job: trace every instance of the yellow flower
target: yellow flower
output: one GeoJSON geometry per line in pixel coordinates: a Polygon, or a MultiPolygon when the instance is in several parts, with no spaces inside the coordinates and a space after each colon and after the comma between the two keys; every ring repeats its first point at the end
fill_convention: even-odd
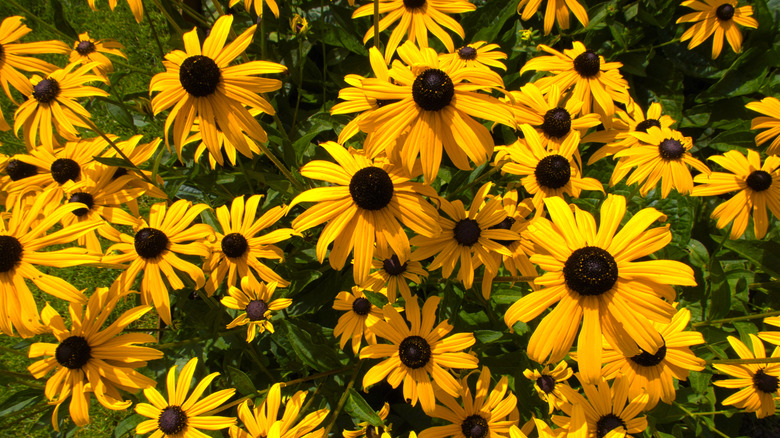
{"type": "Polygon", "coordinates": [[[338,293],[333,305],[333,309],[339,311],[346,311],[339,319],[337,324],[333,331],[333,337],[340,337],[340,348],[343,350],[346,345],[347,341],[351,339],[351,343],[354,355],[358,355],[363,337],[369,345],[376,344],[376,335],[367,327],[369,318],[381,319],[383,315],[381,310],[366,299],[360,287],[353,286],[351,292],[347,292],[343,291],[338,293]]]}
{"type": "Polygon", "coordinates": [[[709,37],[714,34],[712,50],[712,59],[717,58],[722,50],[724,36],[736,54],[741,51],[742,36],[736,24],[748,27],[757,28],[759,23],[752,16],[753,11],[751,6],[736,7],[738,0],[685,0],[680,4],[696,10],[697,12],[686,14],[678,19],[677,23],[696,22],[693,26],[685,31],[681,38],[681,41],[691,40],[687,49],[692,49],[703,43],[709,37]]]}
{"type": "Polygon", "coordinates": [[[246,342],[252,342],[258,331],[262,334],[266,331],[273,333],[274,329],[270,320],[272,316],[271,311],[277,311],[289,307],[292,303],[292,299],[284,298],[272,299],[277,283],[267,284],[254,282],[244,276],[241,280],[241,289],[231,285],[228,291],[229,296],[223,297],[221,303],[226,307],[242,311],[226,328],[231,329],[239,326],[248,325],[246,342]]]}
{"type": "Polygon", "coordinates": [[[755,141],[758,146],[774,138],[765,152],[769,155],[776,155],[780,154],[780,100],[773,97],[767,97],[758,102],[751,102],[746,104],[746,108],[763,114],[767,117],[757,117],[751,120],[751,130],[763,129],[767,129],[766,131],[759,133],[756,137],[755,141]]]}
{"type": "Polygon", "coordinates": [[[412,298],[412,293],[408,283],[409,281],[419,284],[421,281],[421,277],[427,277],[428,273],[423,268],[419,261],[408,260],[402,263],[396,254],[384,250],[378,249],[372,262],[372,268],[376,270],[368,278],[366,282],[365,287],[377,292],[381,291],[385,291],[390,304],[395,303],[398,291],[406,302],[412,298]]]}
{"type": "MultiPolygon", "coordinates": [[[[255,12],[258,16],[262,17],[264,9],[264,3],[266,3],[271,10],[275,17],[279,17],[279,7],[276,0],[244,0],[244,7],[247,12],[253,8],[255,12]]],[[[242,0],[230,0],[229,7],[232,7],[242,0]]]]}
{"type": "Polygon", "coordinates": [[[324,434],[324,428],[315,429],[327,417],[329,409],[322,409],[309,413],[301,419],[299,413],[308,394],[304,391],[298,391],[286,401],[282,418],[278,418],[281,402],[281,384],[275,383],[271,387],[265,400],[259,405],[250,410],[248,400],[242,403],[238,409],[238,416],[244,424],[246,431],[236,426],[231,426],[229,430],[230,438],[322,438],[324,434]]]}
{"type": "MultiPolygon", "coordinates": [[[[569,9],[574,14],[577,19],[584,27],[588,25],[589,21],[587,12],[583,6],[576,0],[547,0],[544,21],[544,34],[547,35],[552,31],[553,23],[557,19],[560,28],[564,30],[569,29],[569,9]]],[[[541,0],[521,0],[517,7],[517,13],[521,15],[522,20],[528,20],[536,14],[541,4],[541,0]]]]}
{"type": "Polygon", "coordinates": [[[501,47],[497,44],[489,44],[484,41],[479,41],[459,48],[451,53],[439,55],[441,65],[445,66],[449,69],[454,71],[465,68],[473,68],[485,71],[490,71],[490,67],[506,70],[506,66],[500,61],[507,58],[506,54],[497,50],[501,47]]]}
{"type": "Polygon", "coordinates": [[[85,32],[79,35],[78,40],[74,42],[73,49],[70,54],[69,61],[84,64],[96,62],[99,64],[91,70],[97,75],[102,76],[108,83],[108,74],[113,73],[113,66],[109,58],[102,53],[128,58],[121,51],[125,47],[118,42],[110,39],[98,40],[89,37],[89,34],[85,32]]]}
{"type": "MultiPolygon", "coordinates": [[[[361,422],[357,424],[362,430],[353,431],[343,430],[342,435],[346,438],[391,438],[390,431],[391,429],[391,425],[383,425],[383,427],[376,427],[367,422],[361,422]]],[[[386,401],[377,415],[382,422],[385,421],[389,413],[389,405],[386,401]]]]}
{"type": "Polygon", "coordinates": [[[290,20],[290,27],[293,32],[297,35],[302,35],[309,31],[309,24],[307,20],[303,17],[297,14],[295,14],[290,20]]]}
{"type": "Polygon", "coordinates": [[[548,403],[548,414],[552,414],[555,409],[560,409],[563,404],[568,401],[561,390],[561,386],[568,386],[567,380],[573,375],[573,371],[565,361],[561,361],[551,371],[549,363],[541,371],[528,369],[524,370],[523,375],[530,380],[534,381],[534,388],[539,396],[543,400],[548,403]]]}

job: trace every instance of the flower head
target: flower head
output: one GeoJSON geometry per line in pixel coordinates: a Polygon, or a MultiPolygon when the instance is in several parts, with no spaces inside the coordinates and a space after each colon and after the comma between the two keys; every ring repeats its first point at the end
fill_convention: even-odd
{"type": "Polygon", "coordinates": [[[265,400],[260,404],[250,409],[248,400],[243,402],[238,409],[238,415],[247,430],[242,429],[237,426],[231,426],[229,432],[231,438],[322,438],[324,434],[324,428],[317,428],[329,413],[329,409],[320,409],[309,413],[300,419],[301,410],[308,393],[304,391],[298,391],[286,401],[282,418],[278,418],[282,401],[281,394],[281,384],[277,383],[272,385],[265,400]]]}
{"type": "Polygon", "coordinates": [[[573,375],[573,371],[565,361],[561,361],[551,370],[549,365],[545,365],[541,371],[527,369],[522,373],[528,379],[534,381],[534,388],[539,396],[543,400],[548,403],[549,410],[547,414],[551,414],[555,409],[559,409],[567,400],[565,396],[561,390],[561,386],[568,386],[567,380],[573,375]]]}
{"type": "Polygon", "coordinates": [[[691,40],[688,45],[688,49],[692,49],[703,43],[709,37],[714,34],[712,49],[712,59],[717,58],[722,50],[724,36],[736,54],[741,51],[742,35],[737,25],[754,28],[758,28],[758,21],[751,17],[753,12],[752,7],[748,6],[737,7],[738,0],[685,0],[680,4],[696,10],[679,18],[676,23],[684,23],[695,22],[693,26],[686,30],[682,36],[681,41],[691,40]]]}
{"type": "Polygon", "coordinates": [[[126,55],[121,51],[125,47],[118,42],[110,39],[98,40],[91,38],[87,32],[79,34],[78,40],[74,42],[73,49],[70,54],[70,62],[78,62],[82,64],[96,62],[99,64],[92,69],[93,73],[104,78],[108,81],[108,74],[113,73],[113,66],[110,59],[103,54],[109,54],[122,57],[126,59],[126,55]]]}
{"type": "Polygon", "coordinates": [[[229,296],[223,297],[221,303],[229,308],[243,311],[225,328],[230,329],[240,326],[247,325],[247,342],[252,342],[258,331],[262,334],[266,331],[273,333],[274,329],[270,320],[272,311],[278,311],[289,307],[292,303],[292,299],[286,298],[272,299],[277,286],[276,282],[267,284],[250,280],[249,277],[242,277],[241,282],[241,289],[231,285],[228,291],[229,296]]]}
{"type": "Polygon", "coordinates": [[[503,70],[506,70],[506,66],[500,61],[508,58],[505,53],[495,50],[501,47],[497,44],[489,44],[483,40],[460,47],[451,53],[439,55],[441,65],[445,66],[454,71],[465,68],[473,68],[489,72],[491,67],[503,70]]]}
{"type": "Polygon", "coordinates": [[[351,339],[351,343],[354,354],[357,355],[360,349],[362,340],[364,337],[368,345],[376,344],[376,335],[366,326],[370,325],[368,318],[381,319],[383,316],[382,310],[370,302],[364,295],[360,287],[354,286],[350,292],[341,291],[337,295],[333,305],[333,309],[339,311],[346,311],[340,317],[336,326],[333,331],[334,337],[340,337],[340,348],[343,350],[346,345],[347,341],[351,339]]]}
{"type": "Polygon", "coordinates": [[[766,153],[770,155],[776,155],[780,154],[780,100],[773,97],[766,97],[758,102],[751,102],[745,105],[747,108],[765,115],[765,117],[757,117],[752,119],[751,126],[751,130],[768,129],[756,135],[755,142],[759,146],[772,139],[771,143],[766,150],[766,153]]]}
{"type": "MultiPolygon", "coordinates": [[[[547,35],[551,32],[554,22],[557,20],[559,27],[564,30],[568,29],[570,21],[569,10],[573,13],[577,19],[583,26],[587,26],[589,22],[587,12],[583,6],[576,0],[547,0],[544,19],[544,34],[547,35]]],[[[541,0],[521,0],[517,7],[517,13],[521,15],[522,20],[529,20],[536,14],[541,4],[541,0]]]]}

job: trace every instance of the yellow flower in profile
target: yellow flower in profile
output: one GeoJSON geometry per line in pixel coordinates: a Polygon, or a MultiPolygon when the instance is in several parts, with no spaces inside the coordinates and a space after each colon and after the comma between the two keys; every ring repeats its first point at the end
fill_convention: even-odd
{"type": "Polygon", "coordinates": [[[552,414],[555,409],[561,409],[561,406],[568,401],[561,390],[561,386],[568,386],[567,380],[573,375],[573,371],[565,361],[561,361],[551,371],[549,363],[540,371],[527,369],[523,371],[523,375],[534,382],[534,388],[541,399],[548,403],[548,414],[552,414]]]}
{"type": "Polygon", "coordinates": [[[333,337],[340,337],[339,347],[343,350],[346,345],[347,341],[351,339],[351,343],[354,355],[358,354],[363,339],[365,339],[368,345],[376,344],[376,336],[371,330],[367,328],[369,318],[381,319],[383,316],[382,310],[372,304],[364,295],[361,288],[357,286],[353,286],[351,292],[342,291],[338,293],[333,305],[333,309],[339,311],[346,311],[340,317],[336,326],[333,331],[333,337]]]}
{"type": "MultiPolygon", "coordinates": [[[[128,5],[132,12],[137,23],[141,23],[143,16],[143,4],[142,0],[127,0],[128,5]]],[[[109,6],[112,11],[114,10],[117,4],[117,0],[108,0],[109,6]]],[[[97,10],[95,4],[95,0],[88,0],[89,6],[93,11],[97,10]]]]}
{"type": "MultiPolygon", "coordinates": [[[[584,27],[588,26],[589,20],[586,9],[576,0],[547,0],[544,19],[544,34],[547,35],[551,32],[554,22],[557,20],[559,27],[563,30],[569,29],[570,25],[569,11],[571,11],[577,19],[584,27]]],[[[521,0],[517,7],[517,13],[521,15],[522,20],[528,20],[534,16],[539,9],[542,0],[521,0]]]]}
{"type": "Polygon", "coordinates": [[[697,10],[679,18],[675,23],[684,23],[695,22],[693,26],[685,31],[681,38],[681,42],[689,40],[688,49],[692,49],[700,45],[709,37],[714,34],[712,49],[712,59],[717,58],[722,51],[724,36],[736,54],[741,51],[742,35],[736,24],[753,28],[758,28],[758,21],[751,17],[753,12],[752,7],[748,6],[737,7],[738,0],[683,0],[681,5],[697,10]]]}
{"type": "Polygon", "coordinates": [[[711,217],[717,220],[716,226],[720,229],[724,228],[733,221],[729,238],[737,239],[745,233],[751,213],[753,217],[755,239],[761,239],[766,235],[769,224],[767,208],[780,219],[780,156],[768,156],[762,167],[759,153],[750,149],[746,158],[740,151],[732,150],[720,155],[708,157],[730,172],[713,172],[709,174],[700,174],[694,177],[694,182],[699,183],[690,193],[694,196],[717,196],[736,191],[738,192],[728,200],[720,204],[712,213],[711,217]]]}
{"type": "Polygon", "coordinates": [[[635,183],[640,184],[640,193],[643,197],[661,181],[661,197],[666,198],[673,188],[679,193],[684,195],[690,193],[693,188],[693,178],[688,167],[688,165],[705,174],[709,174],[710,170],[705,164],[693,157],[689,150],[693,147],[691,137],[685,137],[679,131],[651,126],[646,132],[636,131],[630,133],[641,143],[617,153],[613,156],[619,160],[614,169],[610,182],[610,186],[615,186],[630,170],[635,167],[625,183],[631,185],[635,183]]]}
{"type": "Polygon", "coordinates": [[[436,310],[441,299],[437,296],[431,296],[425,301],[421,313],[416,297],[406,303],[405,314],[407,319],[411,324],[411,329],[397,310],[390,303],[383,307],[384,320],[375,320],[369,329],[393,344],[379,344],[365,346],[360,352],[360,359],[387,358],[367,371],[363,379],[363,387],[366,388],[384,379],[395,389],[403,383],[404,399],[414,406],[419,401],[424,411],[430,415],[435,409],[435,397],[431,379],[433,378],[438,386],[452,397],[458,397],[461,385],[445,368],[466,369],[473,369],[477,367],[477,357],[462,351],[476,343],[473,333],[459,333],[446,337],[454,327],[444,320],[434,327],[436,320],[436,310]]]}
{"type": "MultiPolygon", "coordinates": [[[[67,54],[70,50],[64,42],[52,40],[23,43],[16,42],[32,30],[21,22],[25,17],[17,16],[11,16],[3,19],[0,25],[0,84],[10,100],[15,101],[10,91],[9,84],[25,96],[29,96],[32,92],[32,86],[26,76],[18,70],[48,74],[57,69],[58,67],[45,61],[32,57],[28,57],[23,55],[48,53],[59,54],[67,54]]],[[[11,129],[0,110],[0,132],[11,129]]]]}
{"type": "Polygon", "coordinates": [[[282,418],[278,418],[279,411],[282,401],[281,390],[282,384],[276,383],[271,386],[264,401],[250,410],[249,405],[249,400],[243,402],[238,409],[238,415],[247,430],[242,429],[237,426],[230,426],[229,433],[231,438],[324,438],[324,428],[317,428],[329,413],[328,409],[320,409],[309,413],[301,418],[300,413],[308,394],[304,391],[298,391],[285,402],[282,418]]]}
{"type": "Polygon", "coordinates": [[[205,257],[209,255],[209,250],[204,240],[213,240],[213,229],[207,224],[191,224],[208,206],[202,203],[193,206],[191,202],[182,199],[174,203],[169,207],[164,203],[155,203],[150,210],[149,222],[142,218],[133,236],[114,230],[106,230],[106,237],[116,243],[109,247],[102,261],[111,264],[131,263],[115,280],[111,288],[127,294],[139,273],[143,273],[141,285],[141,299],[143,304],[153,304],[160,318],[168,325],[172,324],[169,292],[163,277],[167,278],[167,282],[175,290],[184,288],[184,284],[174,270],[183,271],[196,283],[196,290],[205,285],[205,277],[201,269],[193,264],[180,258],[177,254],[183,254],[205,257]]]}
{"type": "Polygon", "coordinates": [[[209,152],[219,165],[223,164],[222,144],[219,140],[220,126],[230,143],[241,150],[249,150],[244,134],[259,142],[267,141],[266,133],[244,105],[269,114],[275,114],[273,106],[258,94],[278,90],[282,84],[279,80],[256,77],[255,75],[266,73],[282,73],[287,71],[286,67],[272,62],[256,61],[230,66],[231,62],[245,51],[251,42],[256,25],[250,27],[229,44],[224,46],[233,21],[233,15],[226,15],[217,19],[201,47],[196,28],[183,36],[185,51],[175,50],[167,54],[163,63],[167,71],[155,75],[150,82],[150,93],[159,92],[152,100],[152,108],[155,115],[172,107],[165,123],[164,130],[167,145],[169,130],[173,124],[173,140],[178,157],[182,160],[182,148],[197,119],[203,140],[209,152]]]}
{"type": "Polygon", "coordinates": [[[503,319],[510,328],[518,321],[528,322],[554,304],[552,311],[545,315],[531,336],[527,350],[529,358],[540,363],[559,362],[569,353],[580,326],[577,355],[580,372],[588,382],[597,382],[601,375],[602,353],[602,334],[626,355],[635,356],[643,351],[657,351],[664,343],[659,331],[650,322],[669,323],[676,309],[669,303],[677,295],[672,285],[696,285],[692,269],[681,262],[669,260],[639,260],[665,247],[672,239],[669,226],[647,229],[653,222],[667,218],[654,208],[645,208],[634,214],[620,231],[616,232],[626,212],[626,198],[610,194],[601,206],[601,223],[597,230],[596,221],[591,214],[556,197],[544,199],[551,220],[539,216],[528,226],[526,236],[534,245],[536,253],[529,259],[547,272],[534,280],[536,284],[545,288],[524,296],[508,309],[503,319]]]}
{"type": "MultiPolygon", "coordinates": [[[[771,343],[775,345],[780,346],[780,331],[764,331],[759,333],[758,336],[763,340],[771,343]]],[[[771,325],[775,327],[780,327],[780,316],[776,316],[774,317],[769,317],[765,318],[763,322],[767,325],[771,325]]]]}
{"type": "Polygon", "coordinates": [[[40,251],[53,245],[67,244],[101,225],[103,221],[87,221],[78,223],[47,234],[63,217],[78,209],[83,208],[85,204],[73,203],[60,206],[47,215],[43,214],[44,206],[51,201],[51,197],[45,194],[37,194],[31,203],[22,202],[23,196],[18,197],[13,209],[10,213],[0,214],[0,332],[14,337],[14,329],[25,339],[43,331],[34,297],[27,284],[27,280],[32,281],[41,291],[69,302],[82,303],[86,301],[86,297],[69,283],[62,279],[39,271],[35,266],[49,266],[62,268],[100,262],[100,254],[92,254],[82,248],[75,247],[46,251],[40,251]]]}
{"type": "Polygon", "coordinates": [[[581,114],[587,114],[594,112],[600,115],[603,123],[608,124],[616,108],[614,102],[628,104],[630,97],[628,93],[628,84],[618,70],[623,64],[619,62],[606,62],[603,57],[586,48],[583,43],[574,40],[572,49],[566,49],[562,53],[546,45],[539,45],[538,49],[553,55],[532,58],[520,70],[521,75],[529,70],[546,71],[555,75],[541,78],[535,82],[542,93],[548,92],[552,85],[557,85],[564,94],[573,86],[572,96],[583,103],[581,114]]]}
{"type": "Polygon", "coordinates": [[[422,196],[436,197],[435,189],[417,182],[412,182],[407,174],[401,168],[383,160],[371,160],[357,152],[348,150],[333,141],[320,144],[339,164],[318,160],[311,161],[301,168],[301,175],[326,181],[331,185],[308,190],[294,198],[289,208],[303,202],[318,202],[296,218],[291,224],[298,233],[328,221],[319,238],[316,247],[317,258],[322,264],[330,243],[334,243],[329,256],[329,264],[336,270],[342,269],[350,252],[354,249],[353,273],[355,284],[362,285],[368,277],[376,248],[392,248],[402,261],[407,260],[411,252],[410,243],[401,222],[417,233],[426,236],[437,236],[441,230],[437,220],[438,214],[435,208],[425,200],[422,196]]]}
{"type": "Polygon", "coordinates": [[[517,425],[519,417],[516,396],[508,389],[508,380],[506,375],[502,376],[494,388],[490,391],[491,381],[491,374],[489,368],[484,366],[479,374],[475,392],[473,396],[468,384],[468,375],[461,380],[459,395],[462,400],[462,406],[451,396],[444,391],[436,389],[436,398],[440,402],[430,417],[439,418],[451,423],[441,426],[430,427],[420,432],[419,438],[445,438],[449,437],[466,438],[509,437],[510,426],[517,425]]]}
{"type": "MultiPolygon", "coordinates": [[[[714,386],[741,390],[722,401],[722,405],[731,405],[749,412],[755,412],[758,418],[762,418],[775,415],[776,410],[775,401],[780,395],[780,362],[772,363],[754,363],[733,365],[719,364],[712,364],[713,368],[734,378],[714,381],[714,386]]],[[[730,345],[737,353],[741,359],[761,359],[767,357],[765,348],[759,337],[749,333],[753,351],[738,339],[732,336],[727,338],[730,345]]],[[[771,358],[780,358],[780,347],[774,349],[771,358]]]]}
{"type": "Polygon", "coordinates": [[[91,114],[75,100],[76,98],[94,96],[109,96],[107,92],[98,88],[85,85],[86,82],[98,81],[105,82],[103,77],[87,73],[99,64],[95,62],[86,64],[73,71],[80,63],[75,61],[62,69],[56,70],[45,77],[33,76],[30,81],[32,86],[26,100],[17,109],[14,115],[14,130],[17,136],[22,127],[26,147],[30,150],[39,146],[38,139],[42,146],[51,151],[61,143],[54,137],[54,130],[68,141],[76,141],[80,135],[75,126],[89,127],[79,116],[89,119],[91,114]]]}
{"type": "Polygon", "coordinates": [[[419,261],[408,260],[402,263],[396,254],[385,250],[378,249],[372,262],[372,268],[377,270],[370,274],[366,282],[365,287],[377,292],[381,291],[385,291],[390,304],[395,303],[398,291],[406,302],[412,298],[412,293],[408,283],[410,281],[420,285],[421,277],[427,277],[428,274],[419,261]]]}
{"type": "MultiPolygon", "coordinates": [[[[244,9],[248,12],[253,8],[255,12],[258,16],[262,17],[264,9],[264,3],[266,3],[271,10],[275,17],[279,18],[279,7],[276,0],[244,0],[244,9]]],[[[230,0],[229,7],[235,6],[240,0],[230,0]]]]}
{"type": "Polygon", "coordinates": [[[450,70],[454,71],[465,68],[473,68],[485,71],[490,71],[490,67],[506,70],[506,67],[501,60],[507,59],[507,55],[501,51],[495,50],[501,47],[497,44],[489,44],[484,41],[479,41],[461,47],[450,53],[439,55],[441,65],[446,66],[450,70]]]}
{"type": "MultiPolygon", "coordinates": [[[[344,438],[391,438],[390,432],[391,428],[391,425],[383,425],[383,427],[376,427],[367,422],[361,422],[356,425],[362,429],[355,431],[342,430],[342,434],[344,438]]],[[[377,414],[380,420],[384,423],[389,413],[389,405],[386,401],[383,406],[377,414]]]]}
{"type": "Polygon", "coordinates": [[[272,316],[271,311],[278,311],[289,307],[292,303],[292,299],[286,298],[272,299],[278,283],[273,282],[268,284],[254,282],[244,276],[241,280],[241,289],[231,285],[228,291],[229,296],[223,297],[221,303],[226,307],[242,311],[226,328],[230,329],[240,326],[248,325],[246,342],[252,342],[258,331],[262,334],[266,331],[273,333],[274,329],[270,320],[272,316]]]}
{"type": "Polygon", "coordinates": [[[110,39],[97,40],[90,38],[89,34],[86,32],[79,35],[78,40],[74,42],[73,49],[70,54],[69,62],[78,62],[84,64],[96,62],[100,64],[96,66],[92,70],[96,75],[104,77],[108,83],[108,74],[113,73],[113,65],[110,59],[104,55],[104,53],[122,57],[127,59],[126,55],[121,51],[125,47],[120,43],[110,39]]]}
{"type": "MultiPolygon", "coordinates": [[[[399,24],[393,29],[385,50],[385,60],[389,63],[404,35],[407,34],[407,42],[423,47],[428,47],[428,35],[429,31],[441,41],[449,52],[454,51],[454,43],[452,39],[442,26],[456,33],[463,39],[465,35],[463,27],[454,19],[446,14],[469,12],[476,10],[476,6],[467,0],[379,0],[379,14],[387,14],[379,21],[379,32],[383,31],[399,20],[399,24]]],[[[374,4],[367,4],[358,8],[352,15],[352,19],[374,15],[374,4]]],[[[364,44],[373,38],[376,30],[373,26],[367,32],[362,40],[364,44]]]]}
{"type": "Polygon", "coordinates": [[[234,395],[235,389],[224,389],[200,399],[208,386],[220,373],[215,372],[208,375],[200,381],[188,397],[198,358],[192,358],[182,369],[177,380],[175,376],[176,366],[170,368],[167,378],[168,401],[155,388],[148,388],[144,390],[144,395],[150,403],[140,403],[136,405],[135,412],[145,417],[152,418],[138,424],[135,430],[137,434],[145,434],[154,431],[151,437],[158,438],[168,437],[183,438],[200,438],[205,435],[198,429],[211,430],[218,430],[228,428],[236,423],[235,417],[212,416],[204,416],[203,414],[218,408],[234,395]]]}
{"type": "Polygon", "coordinates": [[[62,317],[48,303],[41,313],[46,328],[57,338],[57,343],[40,342],[30,345],[29,358],[46,356],[27,368],[37,380],[56,369],[47,382],[45,392],[51,404],[56,404],[52,417],[52,424],[55,430],[59,430],[57,420],[59,408],[67,399],[72,398],[69,407],[70,417],[77,426],[84,426],[90,422],[89,416],[90,394],[94,394],[101,405],[110,410],[126,410],[133,402],[123,400],[118,389],[133,392],[157,385],[154,380],[140,373],[135,369],[146,366],[147,361],[163,358],[161,351],[135,344],[156,342],[155,336],[141,333],[121,334],[125,328],[151,310],[151,306],[139,306],[126,311],[101,332],[101,327],[115,308],[121,296],[109,292],[108,288],[97,288],[90,298],[85,309],[81,304],[70,303],[71,330],[67,328],[62,317]]]}
{"type": "Polygon", "coordinates": [[[305,17],[295,14],[290,20],[290,27],[293,32],[297,35],[302,35],[309,31],[309,24],[305,17]]]}
{"type": "MultiPolygon", "coordinates": [[[[256,141],[244,133],[242,134],[245,141],[245,145],[237,144],[233,144],[228,136],[222,130],[220,126],[216,126],[219,149],[223,151],[223,158],[227,156],[228,162],[232,165],[236,165],[237,152],[249,158],[262,154],[261,150],[258,146],[256,141]]],[[[185,140],[184,145],[194,143],[197,145],[193,158],[197,163],[205,153],[212,169],[216,169],[217,163],[215,156],[209,153],[209,149],[204,142],[200,127],[200,123],[197,119],[192,126],[192,134],[185,140]]],[[[255,117],[263,113],[258,108],[249,108],[248,110],[251,116],[255,117]]]]}
{"type": "Polygon", "coordinates": [[[234,198],[229,211],[226,204],[215,210],[220,229],[216,231],[216,239],[211,245],[211,253],[203,263],[203,271],[210,276],[206,283],[205,288],[210,297],[227,277],[227,287],[235,286],[244,277],[248,277],[250,282],[259,283],[254,273],[266,283],[276,282],[282,287],[289,285],[279,274],[259,260],[264,259],[282,260],[284,256],[283,250],[274,244],[292,237],[295,233],[291,228],[282,228],[259,235],[264,230],[276,224],[284,214],[284,208],[280,206],[273,207],[264,212],[261,217],[255,221],[262,196],[254,194],[245,201],[243,196],[234,198]]]}
{"type": "Polygon", "coordinates": [[[773,97],[766,97],[758,102],[751,102],[746,104],[746,108],[763,114],[767,117],[757,117],[752,119],[751,124],[751,130],[767,129],[756,136],[755,143],[759,146],[765,143],[771,139],[773,139],[766,151],[767,155],[780,155],[780,100],[773,97]]]}

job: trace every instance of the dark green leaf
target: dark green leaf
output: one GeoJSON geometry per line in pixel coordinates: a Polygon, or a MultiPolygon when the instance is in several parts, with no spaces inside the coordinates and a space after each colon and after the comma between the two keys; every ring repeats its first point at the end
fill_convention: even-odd
{"type": "Polygon", "coordinates": [[[375,427],[382,427],[382,421],[376,413],[359,393],[354,388],[350,388],[348,397],[344,407],[345,411],[353,417],[363,422],[367,422],[375,427]]]}
{"type": "Polygon", "coordinates": [[[777,279],[780,279],[780,243],[768,241],[725,240],[724,246],[740,255],[757,266],[759,269],[777,279]]]}
{"type": "Polygon", "coordinates": [[[225,368],[227,368],[227,373],[231,381],[233,386],[238,390],[238,392],[244,395],[250,395],[255,394],[257,390],[253,383],[251,378],[247,374],[235,367],[229,365],[225,368]]]}

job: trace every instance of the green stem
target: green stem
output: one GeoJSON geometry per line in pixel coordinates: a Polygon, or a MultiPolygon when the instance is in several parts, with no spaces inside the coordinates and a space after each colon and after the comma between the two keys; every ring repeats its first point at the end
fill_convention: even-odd
{"type": "Polygon", "coordinates": [[[165,51],[159,38],[158,33],[153,22],[154,21],[151,14],[147,14],[148,16],[148,23],[149,23],[153,38],[158,48],[159,54],[161,61],[165,55],[165,51]]]}
{"type": "Polygon", "coordinates": [[[325,429],[323,436],[328,436],[330,431],[334,425],[337,419],[345,404],[350,392],[356,381],[364,359],[360,359],[355,367],[353,374],[350,380],[340,398],[338,402],[337,406],[335,410],[331,412],[332,417],[329,423],[325,429]]]}
{"type": "Polygon", "coordinates": [[[769,358],[740,359],[715,359],[706,361],[707,364],[727,364],[731,365],[742,364],[761,364],[780,363],[780,357],[771,357],[769,358]]]}
{"type": "Polygon", "coordinates": [[[18,379],[34,381],[35,381],[39,380],[29,374],[12,372],[13,371],[1,370],[0,371],[0,375],[11,377],[18,379]]]}
{"type": "Polygon", "coordinates": [[[67,41],[73,40],[72,36],[66,34],[42,19],[29,10],[25,8],[14,0],[6,0],[7,3],[25,14],[36,22],[50,31],[60,35],[60,37],[67,41]]]}
{"type": "MultiPolygon", "coordinates": [[[[173,18],[158,0],[152,0],[156,6],[166,18],[171,25],[179,36],[182,36],[184,33],[182,29],[178,25],[173,18]]],[[[217,3],[216,1],[213,3],[217,3]]]]}
{"type": "Polygon", "coordinates": [[[0,346],[0,351],[3,352],[12,354],[20,356],[27,357],[27,353],[23,351],[11,348],[0,346]]]}
{"type": "Polygon", "coordinates": [[[209,27],[210,25],[206,19],[207,18],[186,4],[179,0],[173,0],[176,6],[181,8],[185,12],[193,19],[205,27],[209,27]]]}
{"type": "MultiPolygon", "coordinates": [[[[684,412],[687,415],[696,421],[697,424],[700,423],[696,415],[681,404],[674,401],[674,405],[684,412]]],[[[705,426],[712,432],[724,438],[729,438],[729,436],[725,434],[706,422],[704,422],[705,426]]]]}
{"type": "Polygon", "coordinates": [[[713,326],[728,323],[740,321],[744,321],[780,315],[780,311],[771,311],[773,312],[768,312],[744,316],[722,319],[706,321],[697,322],[692,324],[694,328],[702,326],[713,326]]]}
{"type": "Polygon", "coordinates": [[[478,184],[486,178],[500,171],[500,167],[493,167],[489,170],[476,178],[470,183],[464,187],[449,195],[448,196],[451,200],[454,196],[466,191],[470,189],[478,184]]]}
{"type": "Polygon", "coordinates": [[[519,281],[526,282],[532,281],[539,276],[498,276],[493,279],[493,282],[515,282],[519,281]]]}
{"type": "Polygon", "coordinates": [[[261,361],[259,353],[257,352],[256,347],[254,343],[249,343],[249,351],[250,355],[253,360],[258,366],[263,373],[272,381],[276,380],[275,378],[261,361]]]}
{"type": "MultiPolygon", "coordinates": [[[[301,183],[296,180],[290,170],[288,170],[280,160],[261,142],[257,142],[258,146],[261,150],[273,163],[292,184],[300,191],[307,190],[301,183]]],[[[275,118],[279,118],[276,115],[275,118]]]]}
{"type": "Polygon", "coordinates": [[[303,56],[303,39],[299,34],[296,38],[298,39],[298,57],[299,67],[297,89],[297,96],[295,108],[289,133],[287,137],[292,138],[295,131],[294,131],[298,116],[302,93],[303,71],[305,63],[305,59],[303,56]]]}
{"type": "Polygon", "coordinates": [[[284,387],[290,386],[309,381],[314,380],[332,375],[339,374],[345,371],[348,371],[357,367],[361,364],[360,363],[356,364],[329,371],[313,374],[309,376],[302,378],[292,380],[284,383],[284,387]]]}
{"type": "Polygon", "coordinates": [[[373,0],[374,8],[374,13],[373,17],[374,25],[373,23],[374,29],[374,46],[381,52],[380,44],[381,42],[379,34],[379,0],[373,0]]]}

